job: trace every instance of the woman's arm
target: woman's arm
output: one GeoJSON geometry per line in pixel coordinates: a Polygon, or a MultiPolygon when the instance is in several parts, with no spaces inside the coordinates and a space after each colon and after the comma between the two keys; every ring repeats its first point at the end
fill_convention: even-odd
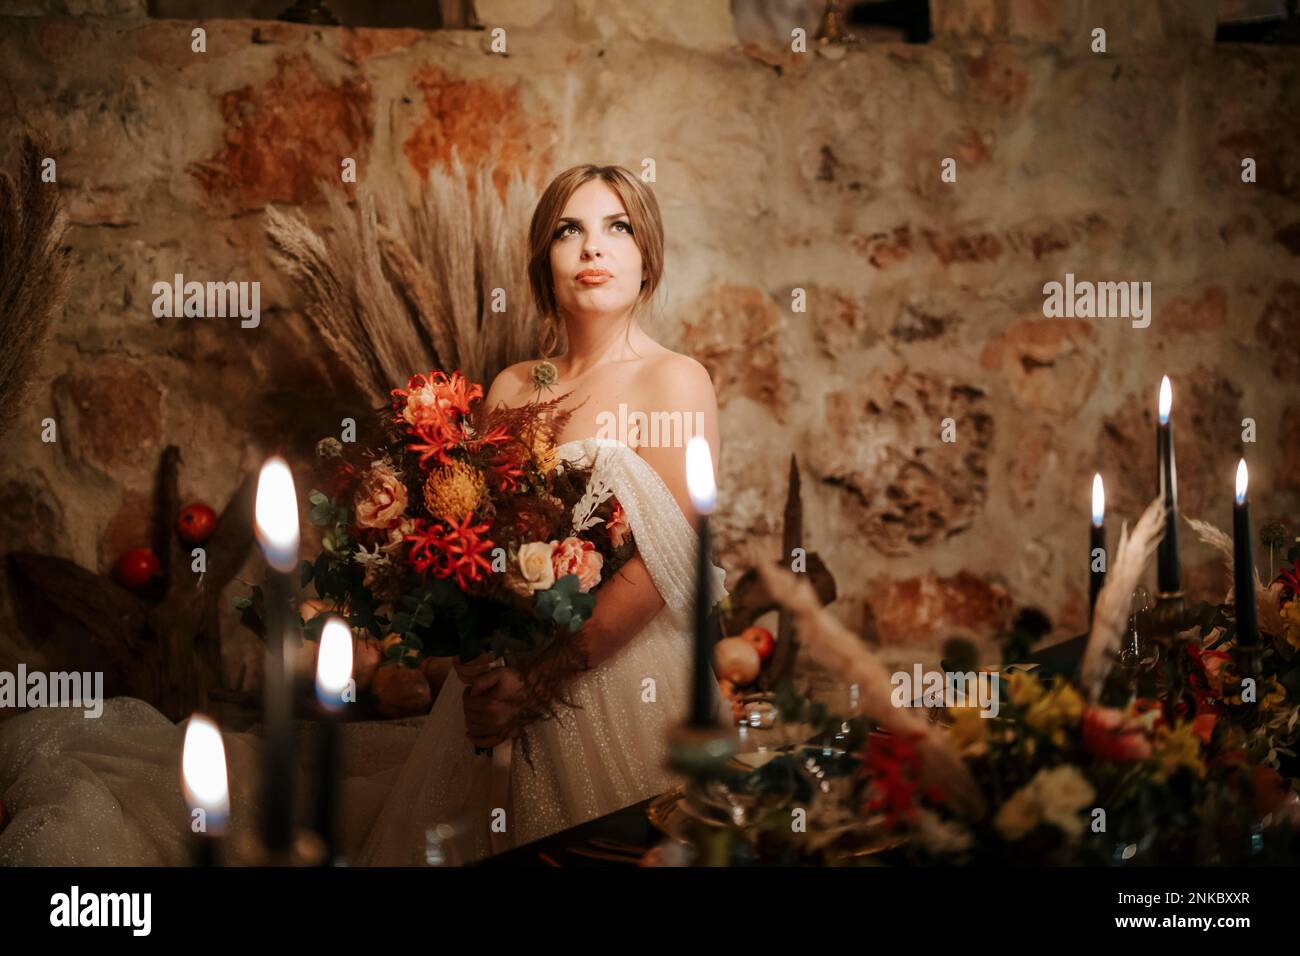
{"type": "Polygon", "coordinates": [[[637,554],[624,563],[616,574],[597,589],[597,601],[594,611],[576,635],[589,667],[600,666],[639,633],[664,606],[665,602],[655,585],[641,556],[637,554]]]}

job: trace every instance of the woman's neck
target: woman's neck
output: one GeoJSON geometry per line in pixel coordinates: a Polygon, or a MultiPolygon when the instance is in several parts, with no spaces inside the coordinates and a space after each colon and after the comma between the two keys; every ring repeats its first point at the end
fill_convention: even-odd
{"type": "Polygon", "coordinates": [[[624,358],[628,353],[635,354],[633,350],[642,333],[630,313],[624,320],[614,321],[601,317],[589,322],[570,318],[566,322],[567,349],[564,356],[566,377],[575,378],[597,366],[624,358]]]}

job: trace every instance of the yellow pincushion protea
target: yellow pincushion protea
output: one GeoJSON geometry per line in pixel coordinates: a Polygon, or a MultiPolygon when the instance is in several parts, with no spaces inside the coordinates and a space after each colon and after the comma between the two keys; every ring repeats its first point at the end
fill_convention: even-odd
{"type": "Polygon", "coordinates": [[[482,472],[463,462],[454,460],[448,465],[432,469],[424,485],[424,499],[430,514],[439,518],[461,521],[473,513],[481,501],[486,490],[486,482],[482,472]]]}

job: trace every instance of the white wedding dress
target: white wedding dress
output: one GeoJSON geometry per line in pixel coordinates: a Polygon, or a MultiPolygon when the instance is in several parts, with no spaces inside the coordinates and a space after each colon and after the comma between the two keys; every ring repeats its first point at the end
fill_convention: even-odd
{"type": "MultiPolygon", "coordinates": [[[[559,459],[596,461],[623,506],[642,558],[666,606],[635,637],[599,667],[577,676],[569,690],[579,709],[561,707],[559,718],[528,725],[532,766],[523,759],[516,739],[478,757],[465,734],[461,681],[451,672],[428,716],[417,722],[368,722],[343,725],[342,838],[350,863],[366,865],[421,865],[437,861],[469,862],[518,846],[663,792],[678,782],[665,765],[668,735],[689,711],[697,536],[659,475],[632,448],[612,439],[588,438],[558,446],[559,459]]],[[[0,836],[0,865],[185,865],[193,852],[188,817],[179,786],[179,759],[183,730],[141,701],[119,698],[108,701],[100,719],[85,719],[81,711],[37,710],[0,723],[0,799],[10,819],[0,836]]],[[[262,741],[252,734],[226,734],[234,832],[259,826],[257,791],[262,775],[262,741]]],[[[309,725],[299,724],[300,783],[313,779],[309,725]]],[[[726,595],[723,569],[713,566],[710,581],[712,602],[726,595]]],[[[715,680],[711,682],[716,718],[729,724],[730,714],[715,680]]],[[[299,793],[299,819],[310,811],[310,794],[299,793]]]]}

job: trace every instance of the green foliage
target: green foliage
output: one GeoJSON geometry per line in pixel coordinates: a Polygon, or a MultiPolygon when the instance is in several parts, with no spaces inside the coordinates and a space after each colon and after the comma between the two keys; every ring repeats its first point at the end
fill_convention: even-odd
{"type": "Polygon", "coordinates": [[[234,607],[240,610],[240,623],[262,639],[265,639],[265,602],[263,589],[259,586],[254,586],[251,590],[251,597],[237,596],[232,600],[234,607]]]}
{"type": "Polygon", "coordinates": [[[572,633],[577,632],[591,615],[596,603],[595,595],[581,592],[579,578],[574,573],[562,577],[550,588],[536,593],[534,599],[534,613],[539,620],[550,622],[572,633]]]}

